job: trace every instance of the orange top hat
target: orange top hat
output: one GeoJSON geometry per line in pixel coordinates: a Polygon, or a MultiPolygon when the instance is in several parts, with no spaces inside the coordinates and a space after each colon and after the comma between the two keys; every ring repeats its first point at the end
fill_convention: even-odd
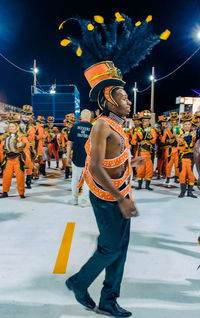
{"type": "Polygon", "coordinates": [[[178,120],[179,119],[178,114],[177,112],[171,112],[169,115],[169,120],[178,120]]]}
{"type": "Polygon", "coordinates": [[[37,122],[41,123],[45,123],[45,117],[43,116],[38,116],[37,118],[37,122]]]}
{"type": "Polygon", "coordinates": [[[47,119],[48,124],[49,123],[53,123],[54,121],[54,117],[52,116],[48,116],[47,119]]]}
{"type": "Polygon", "coordinates": [[[124,87],[126,83],[122,80],[122,78],[121,71],[115,67],[113,62],[111,61],[104,61],[93,65],[87,69],[84,73],[85,76],[91,88],[89,95],[91,101],[96,101],[99,93],[102,89],[108,86],[119,86],[124,87]]]}
{"type": "Polygon", "coordinates": [[[11,123],[19,123],[20,121],[20,114],[18,113],[9,113],[8,118],[8,122],[11,123]]]}
{"type": "Polygon", "coordinates": [[[167,122],[167,120],[168,120],[166,115],[160,115],[162,116],[158,116],[158,123],[163,122],[167,122]]]}
{"type": "Polygon", "coordinates": [[[149,110],[145,110],[141,112],[140,113],[140,119],[151,119],[151,112],[149,110]]]}
{"type": "Polygon", "coordinates": [[[183,122],[192,121],[192,119],[191,112],[184,112],[182,113],[181,114],[181,121],[183,122]]]}
{"type": "Polygon", "coordinates": [[[70,122],[71,123],[75,123],[76,122],[76,118],[74,113],[69,113],[71,114],[66,114],[65,117],[66,121],[70,122]]]}
{"type": "Polygon", "coordinates": [[[133,113],[132,119],[133,121],[138,120],[140,120],[140,114],[138,113],[134,114],[133,113]]]}
{"type": "Polygon", "coordinates": [[[28,115],[32,115],[32,106],[30,105],[23,105],[23,113],[28,115]]]}

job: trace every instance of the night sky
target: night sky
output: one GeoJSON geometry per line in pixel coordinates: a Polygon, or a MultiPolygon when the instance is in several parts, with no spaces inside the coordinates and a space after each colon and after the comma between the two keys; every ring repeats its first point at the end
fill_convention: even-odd
{"type": "MultiPolygon", "coordinates": [[[[66,34],[58,30],[59,24],[67,18],[78,16],[92,20],[94,15],[103,15],[106,23],[113,17],[115,12],[123,13],[131,17],[133,21],[144,20],[149,14],[153,14],[153,30],[160,35],[167,27],[172,33],[168,41],[163,41],[153,49],[152,54],[144,61],[123,78],[127,82],[126,89],[131,100],[133,100],[133,93],[131,89],[136,80],[140,91],[150,84],[149,78],[152,66],[155,66],[156,74],[158,78],[169,73],[185,60],[197,49],[200,44],[194,37],[200,26],[200,0],[148,1],[122,1],[118,6],[116,1],[81,1],[55,1],[36,1],[0,0],[0,52],[17,65],[25,69],[33,68],[33,60],[36,59],[39,70],[38,77],[40,84],[52,84],[56,80],[56,84],[76,84],[81,96],[81,108],[91,108],[95,106],[88,100],[89,86],[84,77],[80,59],[75,55],[69,47],[60,47],[60,41],[66,34]]],[[[175,96],[195,96],[191,88],[200,88],[200,50],[191,60],[172,76],[155,84],[155,110],[158,114],[177,107],[175,103],[175,96]]],[[[19,71],[0,57],[0,101],[20,107],[31,102],[30,87],[33,82],[33,75],[19,71]]],[[[150,109],[150,90],[144,93],[138,94],[137,110],[150,109]]]]}

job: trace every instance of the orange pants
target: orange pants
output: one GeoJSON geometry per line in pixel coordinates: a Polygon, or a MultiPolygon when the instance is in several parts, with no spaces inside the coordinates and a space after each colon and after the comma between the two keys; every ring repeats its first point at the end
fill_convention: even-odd
{"type": "Polygon", "coordinates": [[[17,188],[19,195],[23,195],[25,191],[25,173],[21,171],[19,166],[20,164],[19,158],[14,158],[16,159],[8,159],[7,162],[6,166],[3,172],[3,192],[9,192],[12,180],[13,174],[14,173],[16,174],[17,188]]]}
{"type": "Polygon", "coordinates": [[[58,162],[59,160],[59,154],[57,150],[55,148],[55,144],[54,143],[50,143],[49,145],[48,143],[48,148],[50,155],[50,159],[52,157],[52,153],[53,154],[56,161],[58,162]]]}
{"type": "Polygon", "coordinates": [[[150,181],[153,175],[153,163],[152,159],[151,154],[150,152],[140,152],[140,156],[144,156],[146,157],[145,164],[142,166],[137,167],[137,178],[140,179],[145,178],[150,181]]]}
{"type": "Polygon", "coordinates": [[[192,167],[192,163],[191,159],[187,158],[182,158],[181,161],[180,167],[179,180],[180,184],[184,184],[186,183],[186,179],[188,179],[188,184],[190,185],[194,185],[195,179],[194,172],[193,174],[192,167]]]}
{"type": "Polygon", "coordinates": [[[175,147],[170,147],[165,150],[165,157],[166,173],[166,177],[169,178],[171,177],[171,173],[173,165],[174,165],[175,171],[175,176],[179,177],[179,167],[178,169],[179,162],[178,149],[175,147]]]}

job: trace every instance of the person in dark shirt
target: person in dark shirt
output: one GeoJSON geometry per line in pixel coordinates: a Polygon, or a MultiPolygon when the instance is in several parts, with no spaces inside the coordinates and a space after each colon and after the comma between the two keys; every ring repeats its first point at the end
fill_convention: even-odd
{"type": "MultiPolygon", "coordinates": [[[[81,113],[81,121],[73,126],[68,136],[67,153],[67,164],[70,164],[70,160],[72,160],[72,199],[68,201],[68,204],[78,205],[78,191],[77,186],[79,182],[83,169],[85,165],[86,153],[85,148],[85,144],[89,137],[92,128],[92,124],[90,123],[91,117],[91,112],[85,108],[81,113]],[[72,159],[70,159],[72,150],[72,159]]],[[[85,207],[90,205],[89,200],[89,190],[86,184],[84,184],[82,191],[80,203],[81,207],[85,207]]]]}

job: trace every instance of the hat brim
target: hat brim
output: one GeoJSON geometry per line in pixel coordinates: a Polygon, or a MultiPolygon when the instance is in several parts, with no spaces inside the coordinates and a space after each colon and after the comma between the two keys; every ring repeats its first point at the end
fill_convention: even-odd
{"type": "Polygon", "coordinates": [[[126,83],[122,80],[118,79],[107,79],[103,80],[94,86],[90,91],[89,96],[91,101],[97,101],[97,98],[100,91],[104,88],[110,86],[120,86],[124,87],[126,83]]]}

